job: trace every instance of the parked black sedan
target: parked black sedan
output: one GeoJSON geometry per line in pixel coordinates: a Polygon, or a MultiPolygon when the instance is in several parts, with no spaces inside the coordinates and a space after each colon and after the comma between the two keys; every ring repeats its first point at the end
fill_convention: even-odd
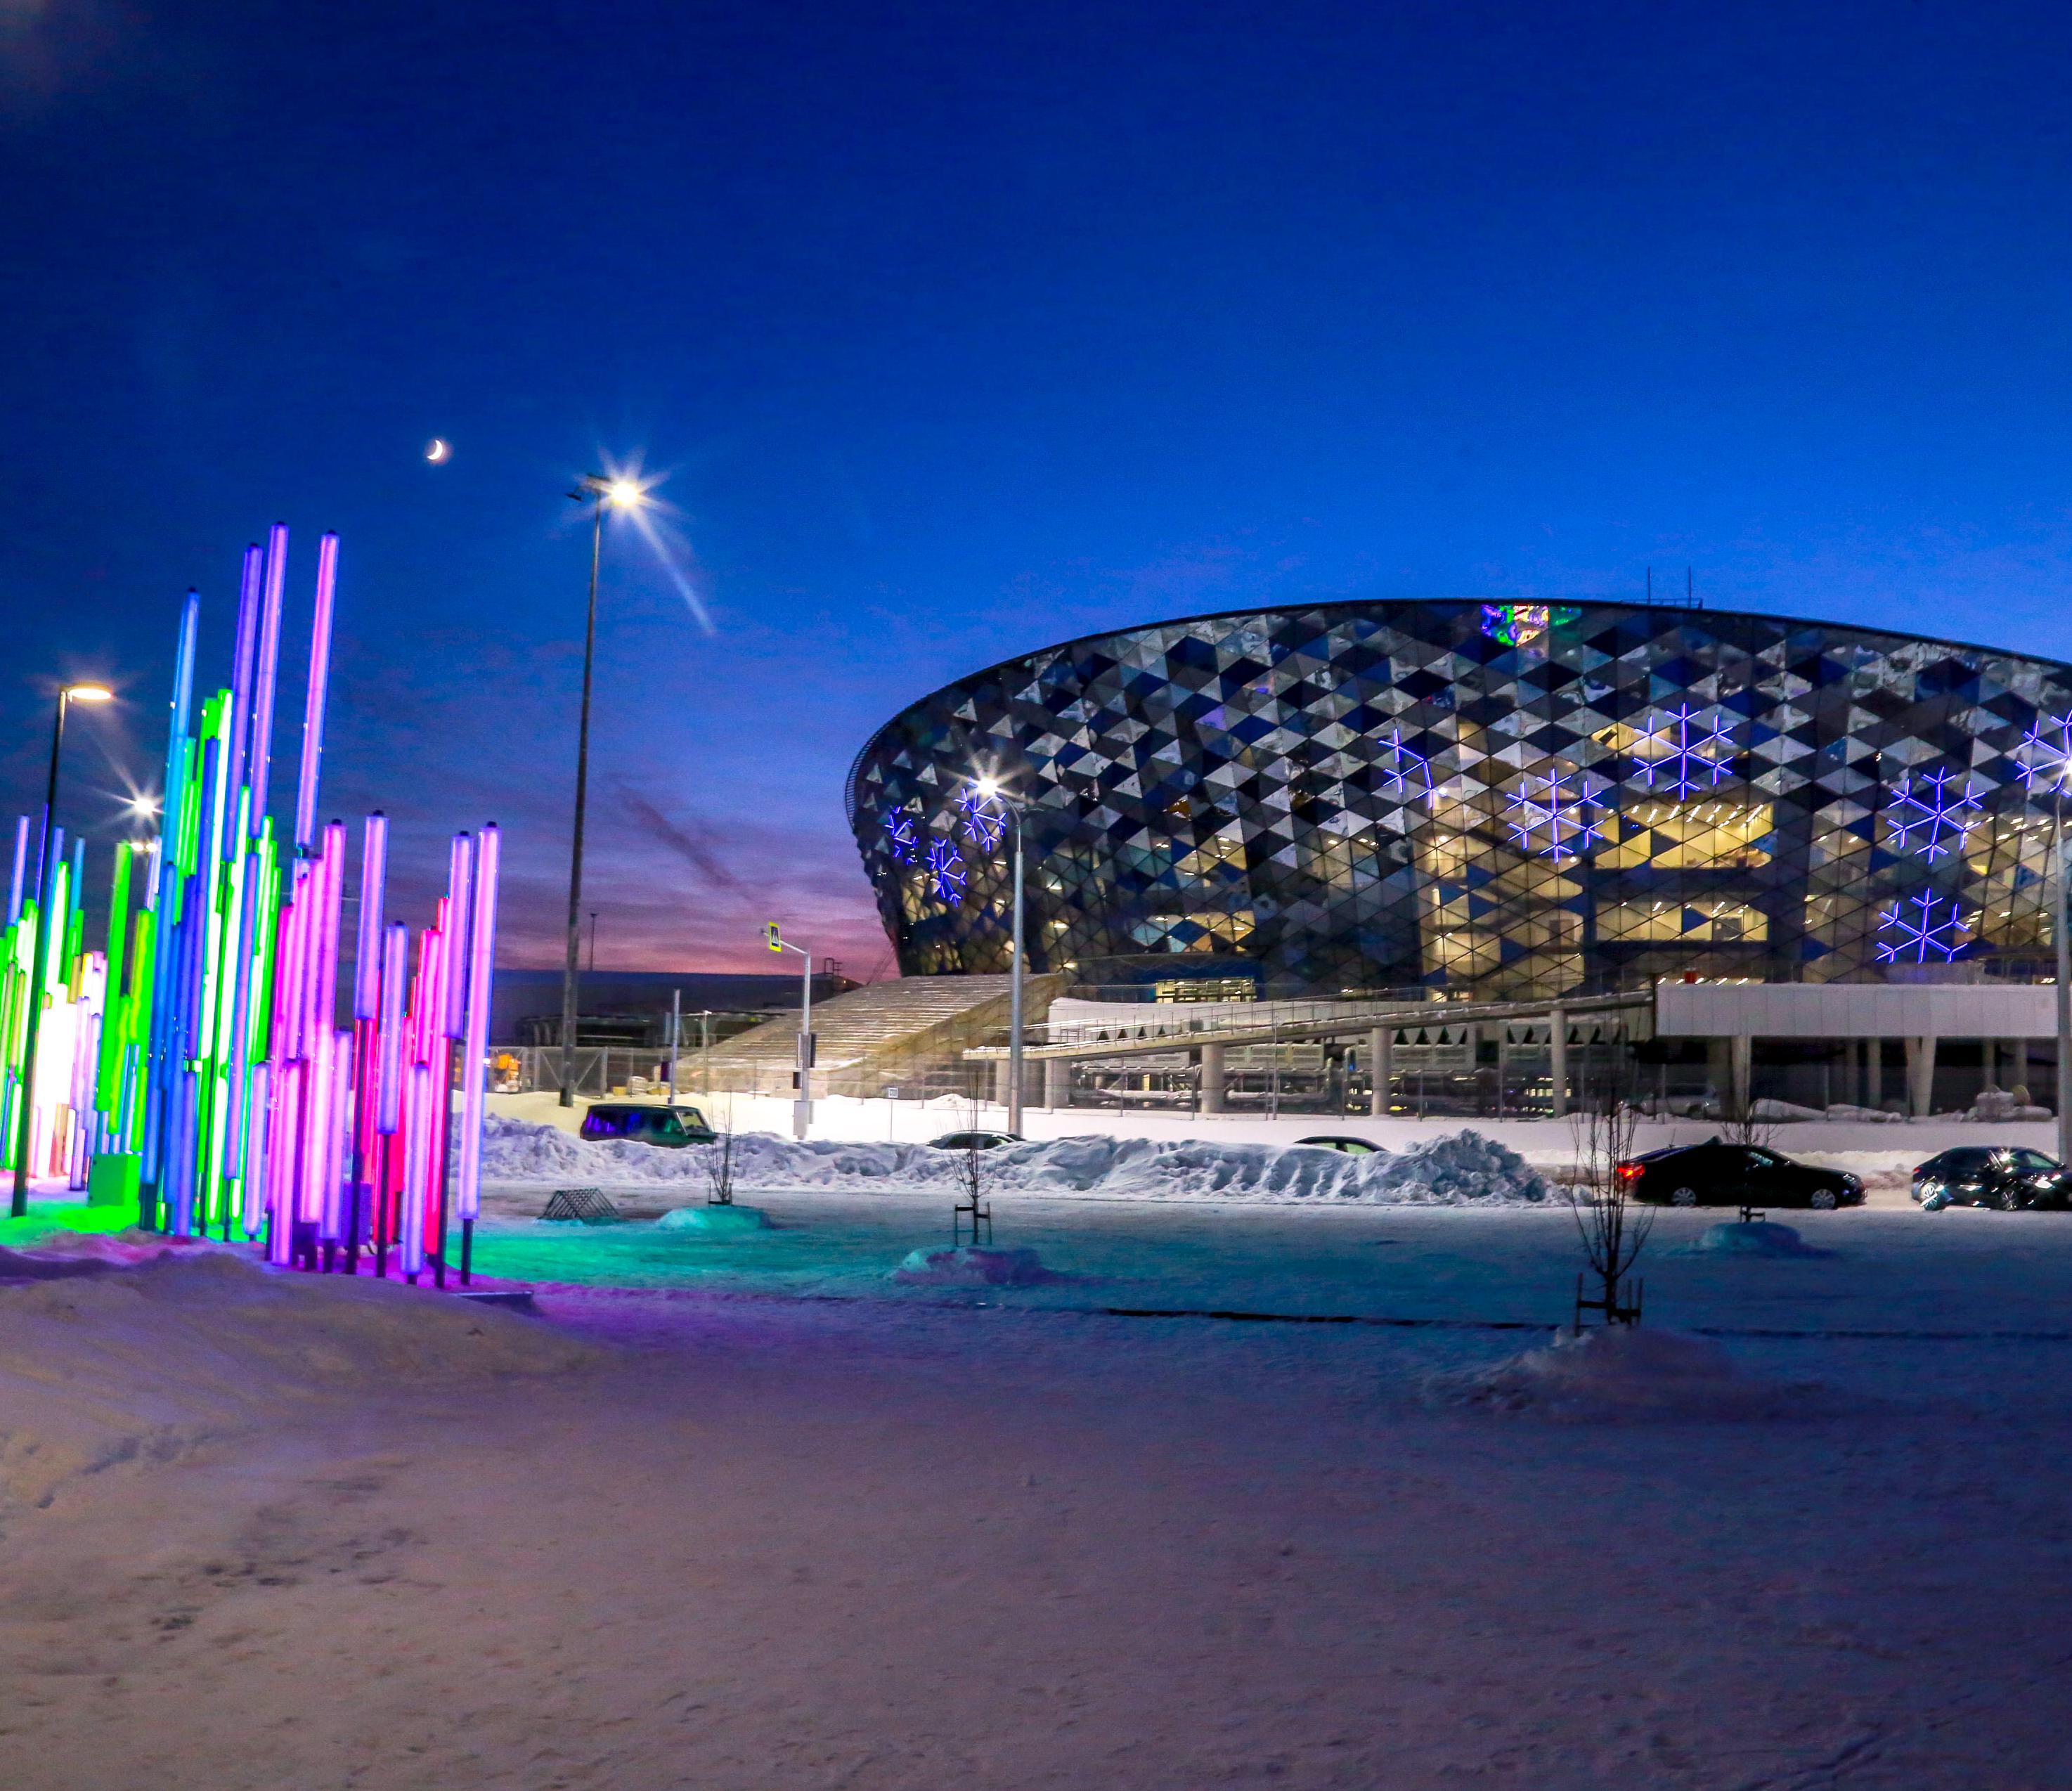
{"type": "Polygon", "coordinates": [[[1968,1204],[2007,1212],[2035,1209],[2063,1209],[2072,1204],[2072,1182],[2063,1164],[2039,1151],[2025,1148],[1999,1147],[1957,1147],[1945,1151],[1918,1167],[1912,1175],[1911,1195],[1926,1212],[1955,1204],[1968,1204]]]}
{"type": "Polygon", "coordinates": [[[1659,1149],[1619,1164],[1618,1171],[1633,1197],[1647,1202],[1688,1207],[1707,1205],[1799,1206],[1825,1210],[1863,1203],[1863,1185],[1855,1175],[1800,1163],[1765,1147],[1733,1144],[1715,1137],[1700,1145],[1659,1149]]]}
{"type": "Polygon", "coordinates": [[[1003,1130],[969,1130],[947,1134],[928,1141],[930,1148],[960,1151],[989,1150],[1025,1141],[1022,1135],[1003,1130]]]}

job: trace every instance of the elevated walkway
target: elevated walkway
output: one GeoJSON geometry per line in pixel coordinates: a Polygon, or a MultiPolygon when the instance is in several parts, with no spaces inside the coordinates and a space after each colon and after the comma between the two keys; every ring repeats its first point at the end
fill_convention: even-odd
{"type": "MultiPolygon", "coordinates": [[[[815,1093],[875,1098],[892,1085],[911,1095],[968,1092],[972,1076],[962,1060],[967,1050],[1005,1036],[1010,1017],[1012,978],[1005,974],[915,977],[870,985],[814,1005],[813,1025],[818,1043],[815,1093]]],[[[685,1052],[680,1063],[680,1087],[746,1093],[791,1093],[799,1016],[795,1010],[702,1052],[685,1052]]],[[[1025,1019],[1033,1027],[1071,981],[1062,974],[1029,976],[1025,982],[1025,1019]]]]}

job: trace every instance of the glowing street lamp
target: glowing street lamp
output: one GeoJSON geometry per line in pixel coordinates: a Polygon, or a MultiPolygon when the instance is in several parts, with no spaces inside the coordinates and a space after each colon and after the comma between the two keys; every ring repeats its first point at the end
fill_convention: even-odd
{"type": "Polygon", "coordinates": [[[587,776],[588,735],[591,702],[602,517],[607,508],[628,513],[637,511],[647,502],[645,486],[627,477],[592,475],[582,477],[568,496],[593,506],[593,536],[578,735],[578,751],[572,839],[561,1026],[561,1072],[559,1105],[573,1107],[581,932],[582,881],[587,776]]]}
{"type": "Polygon", "coordinates": [[[999,779],[989,774],[975,780],[967,821],[968,831],[975,826],[979,815],[1006,814],[1013,832],[1010,1027],[1006,1130],[1018,1134],[1023,1118],[1025,928],[1023,803],[1008,794],[999,779]]]}
{"type": "Polygon", "coordinates": [[[55,887],[51,863],[53,821],[58,789],[60,753],[67,714],[72,702],[95,704],[113,701],[113,692],[97,684],[77,684],[60,689],[56,706],[38,864],[42,887],[36,904],[36,919],[26,1008],[23,1050],[18,1097],[18,1118],[10,1213],[17,1218],[27,1215],[33,1132],[37,1045],[44,991],[51,891],[55,887]]]}

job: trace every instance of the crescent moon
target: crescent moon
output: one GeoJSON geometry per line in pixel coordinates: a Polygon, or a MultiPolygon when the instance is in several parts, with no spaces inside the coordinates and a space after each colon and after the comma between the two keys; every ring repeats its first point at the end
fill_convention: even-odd
{"type": "Polygon", "coordinates": [[[450,458],[452,451],[450,443],[444,438],[434,438],[425,451],[425,457],[428,462],[436,464],[443,463],[450,458]]]}

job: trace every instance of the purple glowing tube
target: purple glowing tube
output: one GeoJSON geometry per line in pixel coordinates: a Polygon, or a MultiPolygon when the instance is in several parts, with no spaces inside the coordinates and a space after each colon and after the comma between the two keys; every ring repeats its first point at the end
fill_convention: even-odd
{"type": "MultiPolygon", "coordinates": [[[[248,547],[244,559],[236,626],[229,729],[228,735],[229,809],[234,813],[236,793],[244,787],[249,766],[249,727],[256,645],[263,589],[263,555],[256,546],[248,547]]],[[[234,856],[237,842],[235,828],[228,828],[224,837],[224,852],[226,858],[234,856]]],[[[263,793],[255,799],[263,803],[263,793]]]]}
{"type": "Polygon", "coordinates": [[[298,850],[307,850],[314,837],[323,746],[337,562],[338,537],[328,533],[321,538],[298,787],[294,842],[298,850]]]}
{"type": "Polygon", "coordinates": [[[466,957],[467,934],[472,904],[473,841],[464,830],[455,834],[451,841],[441,978],[444,998],[439,1030],[449,1040],[460,1038],[465,1030],[466,957]]]}
{"type": "Polygon", "coordinates": [[[382,926],[384,896],[387,824],[385,816],[378,811],[367,817],[364,826],[360,896],[358,917],[352,1011],[356,1020],[366,1021],[377,1018],[380,992],[382,926]]]}
{"type": "Polygon", "coordinates": [[[266,1208],[269,1129],[271,1115],[269,1066],[262,1062],[251,1067],[249,1096],[251,1118],[245,1147],[240,1220],[247,1238],[257,1237],[266,1208]]]}
{"type": "Polygon", "coordinates": [[[383,943],[378,1056],[376,1133],[391,1137],[399,1130],[403,1083],[405,986],[408,974],[408,928],[401,924],[392,924],[386,928],[383,943]]]}
{"type": "Polygon", "coordinates": [[[278,653],[288,535],[286,525],[277,524],[269,531],[254,673],[250,747],[246,758],[247,780],[254,794],[249,822],[253,838],[257,836],[266,810],[270,768],[271,737],[276,699],[278,653]]]}
{"type": "Polygon", "coordinates": [[[425,1196],[432,1141],[431,1121],[434,1098],[433,1074],[426,1065],[417,1064],[411,1066],[408,1126],[401,1204],[401,1265],[407,1277],[413,1282],[425,1265],[425,1196]]]}
{"type": "Polygon", "coordinates": [[[18,817],[6,923],[10,927],[17,924],[21,918],[24,872],[27,863],[29,819],[26,814],[18,817]]]}
{"type": "Polygon", "coordinates": [[[482,1130],[486,1096],[487,1041],[492,987],[500,838],[500,829],[493,823],[483,827],[477,848],[466,1005],[466,1035],[462,1057],[462,1104],[459,1143],[459,1213],[463,1221],[472,1221],[479,1214],[482,1130]]]}

